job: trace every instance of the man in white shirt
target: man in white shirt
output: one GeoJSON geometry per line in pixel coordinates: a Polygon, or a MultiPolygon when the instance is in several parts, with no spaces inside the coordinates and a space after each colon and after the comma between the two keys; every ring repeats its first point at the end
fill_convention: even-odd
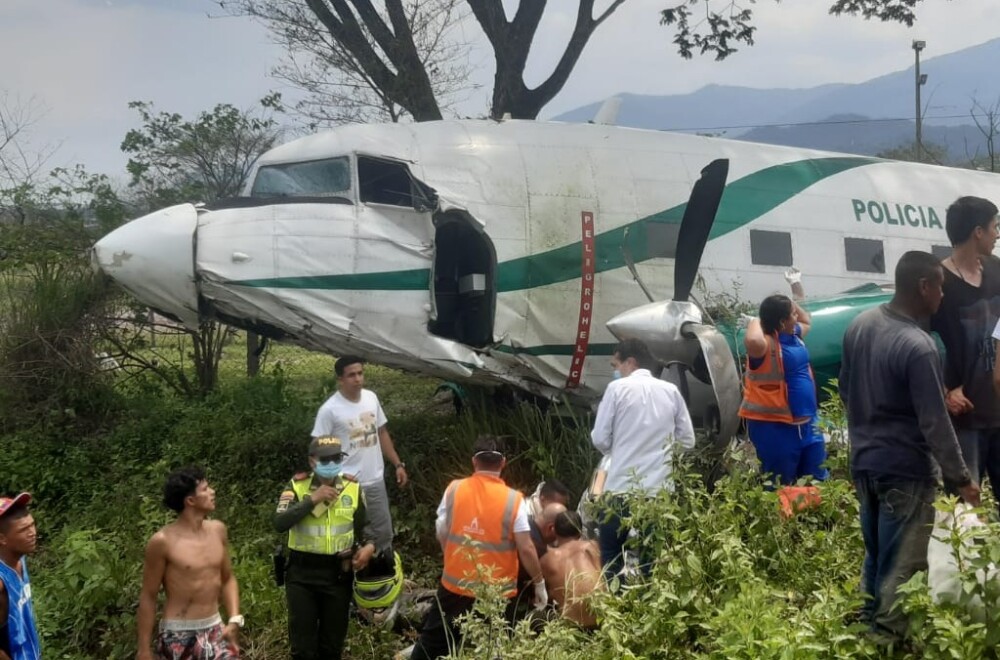
{"type": "Polygon", "coordinates": [[[312,433],[312,437],[335,436],[341,440],[345,455],[342,469],[344,473],[353,475],[357,478],[366,498],[367,512],[377,552],[382,553],[390,550],[393,536],[392,524],[384,478],[384,463],[386,459],[394,466],[396,481],[399,486],[405,486],[408,480],[405,464],[399,458],[387,428],[387,420],[376,393],[364,388],[364,360],[356,356],[342,356],[335,364],[339,390],[325,402],[318,411],[312,433]]]}
{"type": "Polygon", "coordinates": [[[638,339],[625,339],[616,348],[611,362],[616,377],[607,387],[599,405],[592,435],[594,448],[611,459],[604,492],[611,516],[599,526],[600,555],[609,582],[623,567],[623,548],[630,529],[621,525],[621,519],[629,515],[625,493],[653,496],[663,489],[673,490],[671,478],[673,456],[676,448],[692,449],[696,443],[693,426],[682,395],[676,386],[653,376],[649,369],[656,364],[647,346],[638,339]]]}

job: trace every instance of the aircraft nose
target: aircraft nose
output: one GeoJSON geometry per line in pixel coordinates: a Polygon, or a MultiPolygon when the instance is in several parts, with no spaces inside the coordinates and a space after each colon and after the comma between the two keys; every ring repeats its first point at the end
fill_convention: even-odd
{"type": "Polygon", "coordinates": [[[92,258],[97,266],[142,302],[161,312],[178,319],[191,328],[199,325],[198,294],[194,270],[195,233],[197,226],[197,209],[191,204],[182,204],[154,212],[131,221],[108,234],[94,245],[92,258]]]}

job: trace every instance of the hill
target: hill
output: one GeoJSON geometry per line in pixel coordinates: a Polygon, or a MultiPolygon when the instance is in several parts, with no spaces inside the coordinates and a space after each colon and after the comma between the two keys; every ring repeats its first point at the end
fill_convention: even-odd
{"type": "MultiPolygon", "coordinates": [[[[864,154],[873,154],[911,143],[914,136],[914,71],[913,66],[856,84],[830,84],[804,89],[759,89],[736,86],[708,85],[690,94],[657,96],[622,93],[617,124],[630,127],[714,134],[753,141],[864,154]]],[[[920,73],[928,73],[928,83],[923,89],[925,142],[945,146],[950,163],[967,163],[971,154],[985,152],[985,139],[969,116],[975,100],[990,108],[1000,100],[1000,77],[995,75],[994,63],[1000,59],[1000,38],[956,52],[923,60],[920,73]]],[[[562,121],[590,121],[600,106],[600,102],[577,108],[553,118],[562,121]]]]}

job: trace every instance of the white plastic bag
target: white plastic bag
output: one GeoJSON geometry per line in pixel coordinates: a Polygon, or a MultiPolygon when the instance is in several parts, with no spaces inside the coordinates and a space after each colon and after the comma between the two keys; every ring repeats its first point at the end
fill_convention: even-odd
{"type": "MultiPolygon", "coordinates": [[[[958,561],[951,539],[953,530],[956,524],[963,533],[985,525],[972,511],[972,507],[960,501],[953,512],[936,511],[934,526],[928,548],[928,585],[935,603],[958,602],[962,593],[958,561]]],[[[958,549],[958,554],[964,561],[978,557],[978,550],[972,538],[965,537],[958,549]]],[[[981,584],[985,584],[986,580],[1000,580],[1000,574],[996,565],[990,564],[987,569],[978,571],[977,577],[981,584]]],[[[970,604],[972,609],[983,617],[985,613],[981,600],[977,596],[970,604]]]]}

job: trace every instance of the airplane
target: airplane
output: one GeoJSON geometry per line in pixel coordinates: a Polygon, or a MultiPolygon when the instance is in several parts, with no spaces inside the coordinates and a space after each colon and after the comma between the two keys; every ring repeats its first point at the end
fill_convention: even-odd
{"type": "Polygon", "coordinates": [[[639,336],[648,342],[659,361],[712,386],[715,400],[692,414],[727,439],[736,430],[740,391],[738,332],[711,319],[712,299],[758,302],[784,287],[782,272],[793,265],[805,272],[815,321],[809,344],[818,375],[836,375],[842,330],[858,311],[887,300],[895,261],[913,248],[946,255],[945,210],[960,195],[1000,198],[1000,175],[982,172],[714,138],[603,125],[513,120],[445,120],[425,123],[345,126],[280,145],[259,158],[242,197],[204,205],[181,204],[135,219],[103,237],[94,247],[95,264],[147,305],[192,327],[209,318],[330,354],[357,354],[373,362],[451,380],[512,386],[543,397],[595,402],[612,376],[608,361],[618,337],[639,336]]]}

